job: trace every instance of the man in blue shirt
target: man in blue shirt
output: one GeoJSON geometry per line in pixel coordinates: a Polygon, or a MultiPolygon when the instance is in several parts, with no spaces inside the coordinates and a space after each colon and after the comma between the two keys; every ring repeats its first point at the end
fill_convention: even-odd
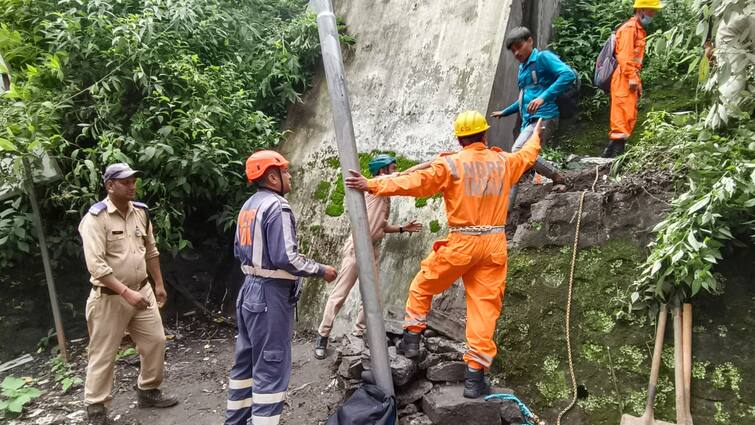
{"type": "MultiPolygon", "coordinates": [[[[534,42],[530,32],[526,27],[517,27],[509,32],[506,38],[506,46],[520,63],[518,74],[518,84],[520,91],[518,99],[502,111],[493,112],[490,116],[498,118],[518,113],[521,117],[522,123],[519,135],[512,146],[512,152],[518,152],[532,135],[538,119],[543,118],[542,127],[541,142],[544,146],[554,136],[557,129],[560,115],[556,100],[558,96],[565,92],[578,76],[555,54],[549,51],[540,51],[533,47],[534,42]]],[[[556,168],[539,156],[534,167],[535,171],[553,180],[554,190],[561,191],[565,189],[565,178],[556,168]]],[[[517,187],[513,187],[510,194],[509,211],[513,208],[517,193],[517,187]]]]}

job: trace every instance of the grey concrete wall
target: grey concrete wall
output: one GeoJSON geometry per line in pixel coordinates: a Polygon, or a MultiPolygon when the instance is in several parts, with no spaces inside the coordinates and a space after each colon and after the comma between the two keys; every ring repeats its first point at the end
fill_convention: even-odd
{"type": "MultiPolygon", "coordinates": [[[[452,133],[452,123],[458,113],[466,109],[489,110],[495,99],[504,99],[516,92],[516,74],[506,70],[512,65],[502,50],[504,36],[513,19],[521,20],[523,0],[464,0],[453,2],[441,2],[425,0],[384,0],[372,2],[333,1],[336,13],[344,19],[358,43],[345,53],[345,72],[351,102],[357,146],[360,152],[391,151],[417,161],[429,160],[442,151],[455,150],[459,147],[452,133]]],[[[327,204],[314,200],[314,192],[320,181],[336,181],[338,171],[328,159],[336,156],[332,117],[325,79],[318,73],[313,86],[300,103],[291,107],[285,127],[290,133],[280,149],[293,164],[294,188],[289,198],[297,216],[303,252],[320,260],[338,264],[341,260],[339,250],[350,230],[346,216],[332,217],[323,214],[327,204]]],[[[431,200],[425,208],[415,208],[413,198],[394,198],[390,221],[399,224],[414,218],[426,224],[426,231],[416,235],[388,235],[383,244],[383,256],[380,266],[385,308],[403,308],[409,284],[435,239],[444,237],[445,227],[435,234],[428,232],[431,219],[446,224],[442,199],[431,200]]],[[[307,280],[300,308],[300,327],[313,327],[317,324],[330,288],[321,281],[307,280]]],[[[358,290],[353,290],[333,331],[339,333],[347,330],[356,313],[359,301],[358,290]]],[[[548,8],[540,8],[536,15],[540,16],[548,8]]]]}

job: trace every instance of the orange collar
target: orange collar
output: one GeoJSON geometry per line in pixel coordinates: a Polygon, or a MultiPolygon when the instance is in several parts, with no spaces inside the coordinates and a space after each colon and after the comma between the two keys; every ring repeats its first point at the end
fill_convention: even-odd
{"type": "Polygon", "coordinates": [[[478,150],[483,150],[488,148],[487,145],[481,142],[477,142],[473,143],[463,147],[463,150],[471,149],[478,150]]]}

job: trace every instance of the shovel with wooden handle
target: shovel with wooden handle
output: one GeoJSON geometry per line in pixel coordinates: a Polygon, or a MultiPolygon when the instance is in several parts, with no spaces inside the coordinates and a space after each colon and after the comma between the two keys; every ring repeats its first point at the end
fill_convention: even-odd
{"type": "Polygon", "coordinates": [[[637,417],[626,414],[622,415],[621,421],[620,425],[674,425],[664,421],[655,420],[653,411],[653,407],[656,393],[656,388],[660,366],[663,345],[666,320],[668,313],[666,304],[661,306],[659,312],[654,349],[653,353],[646,405],[644,413],[641,417],[637,417]]]}
{"type": "Polygon", "coordinates": [[[675,369],[675,381],[676,409],[677,425],[687,425],[688,423],[685,382],[686,378],[685,376],[683,340],[682,307],[675,307],[672,312],[674,321],[674,347],[675,369]]]}
{"type": "Polygon", "coordinates": [[[692,329],[692,305],[688,303],[684,303],[682,309],[682,321],[683,339],[682,343],[684,370],[684,385],[685,413],[686,425],[693,425],[691,410],[691,377],[692,355],[691,345],[692,329]]]}

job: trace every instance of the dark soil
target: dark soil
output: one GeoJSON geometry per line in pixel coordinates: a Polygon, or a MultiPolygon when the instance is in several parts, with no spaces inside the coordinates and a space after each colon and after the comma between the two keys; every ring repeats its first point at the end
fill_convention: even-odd
{"type": "MultiPolygon", "coordinates": [[[[139,360],[136,354],[117,360],[116,375],[110,416],[117,425],[184,425],[219,424],[223,422],[227,393],[228,371],[232,365],[235,339],[235,328],[196,319],[167,330],[168,338],[166,357],[166,379],[161,388],[176,395],[181,402],[176,406],[166,409],[141,409],[136,406],[136,398],[133,390],[139,370],[139,360]]],[[[343,397],[344,391],[334,379],[332,355],[328,360],[314,360],[312,338],[308,335],[295,334],[293,342],[293,370],[287,403],[281,420],[281,424],[298,425],[323,424],[343,397]]],[[[8,421],[10,425],[30,424],[40,425],[55,424],[86,424],[85,406],[83,400],[83,383],[62,394],[46,358],[37,356],[33,362],[9,371],[16,376],[32,377],[33,385],[43,392],[42,396],[26,406],[23,416],[8,421]]],[[[87,340],[83,339],[70,343],[72,375],[84,380],[86,363],[85,353],[87,340]]],[[[127,337],[119,352],[124,353],[132,345],[127,337]]]]}

